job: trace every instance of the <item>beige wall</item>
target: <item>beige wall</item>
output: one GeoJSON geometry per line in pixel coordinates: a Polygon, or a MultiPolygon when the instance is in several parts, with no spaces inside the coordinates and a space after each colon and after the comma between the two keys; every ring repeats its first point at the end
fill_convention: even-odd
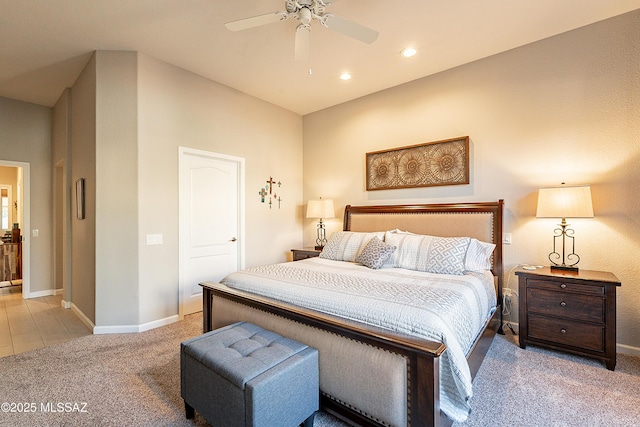
{"type": "MultiPolygon", "coordinates": [[[[640,202],[638,197],[640,160],[640,10],[548,39],[309,115],[304,116],[304,201],[321,196],[335,199],[338,218],[328,221],[329,231],[340,230],[344,204],[381,204],[506,200],[505,231],[513,234],[513,245],[503,247],[507,271],[519,263],[546,264],[556,220],[535,219],[537,191],[540,187],[557,185],[562,182],[592,185],[595,218],[570,221],[575,228],[581,268],[613,271],[623,281],[618,296],[618,343],[640,349],[640,265],[637,258],[640,248],[640,202]],[[457,137],[469,134],[471,142],[471,181],[470,185],[365,192],[365,152],[457,137]]],[[[305,221],[304,244],[311,245],[315,236],[314,222],[305,221]]],[[[511,286],[517,285],[514,276],[509,276],[511,286]]]]}
{"type": "Polygon", "coordinates": [[[95,196],[96,184],[96,58],[94,54],[72,87],[71,92],[71,147],[70,151],[71,161],[71,236],[72,240],[71,249],[72,264],[71,269],[71,301],[94,325],[96,320],[95,303],[96,294],[95,279],[96,258],[95,254],[96,250],[95,232],[96,224],[95,196]],[[79,178],[85,179],[85,219],[78,219],[75,214],[76,205],[75,184],[79,178]]]}
{"type": "Polygon", "coordinates": [[[30,227],[28,231],[21,223],[23,238],[30,248],[30,293],[41,293],[52,289],[52,274],[51,263],[52,249],[51,230],[52,226],[51,171],[51,108],[0,97],[0,161],[30,163],[30,227]],[[39,229],[39,237],[31,238],[31,229],[39,229]]]}
{"type": "Polygon", "coordinates": [[[298,115],[229,88],[143,54],[139,54],[138,91],[139,95],[139,139],[138,152],[139,232],[137,238],[139,253],[141,308],[141,323],[177,314],[178,300],[178,147],[182,146],[244,158],[246,171],[246,266],[286,261],[290,248],[299,246],[302,242],[301,226],[302,182],[302,118],[298,115]],[[260,203],[258,192],[271,176],[283,183],[280,190],[283,201],[280,209],[260,203]],[[146,247],[145,238],[146,234],[163,234],[163,245],[146,247]]]}
{"type": "Polygon", "coordinates": [[[96,91],[95,192],[92,196],[95,200],[95,288],[96,326],[139,325],[139,301],[142,297],[139,291],[139,278],[138,253],[136,245],[138,232],[138,181],[137,88],[137,52],[96,51],[95,55],[96,61],[96,91]]]}
{"type": "Polygon", "coordinates": [[[71,159],[70,152],[71,142],[70,125],[71,91],[68,87],[63,92],[53,108],[52,115],[52,165],[54,169],[53,176],[52,194],[54,207],[53,214],[54,227],[53,231],[54,251],[52,259],[55,279],[54,288],[64,290],[62,297],[66,307],[71,303],[71,214],[71,179],[70,175],[71,159]]]}
{"type": "Polygon", "coordinates": [[[302,240],[300,212],[302,201],[302,120],[300,116],[137,52],[96,51],[70,91],[64,93],[55,108],[54,165],[65,161],[64,143],[65,127],[70,125],[70,145],[67,163],[70,170],[71,226],[71,301],[100,331],[125,330],[164,321],[178,314],[178,146],[184,146],[246,158],[246,266],[285,261],[291,248],[300,246],[302,240]],[[271,175],[281,181],[282,208],[271,209],[259,202],[258,191],[271,175]],[[86,220],[75,219],[75,181],[80,178],[85,178],[86,220]],[[163,234],[163,245],[146,246],[146,234],[163,234]],[[64,98],[70,94],[69,104],[64,98]]]}

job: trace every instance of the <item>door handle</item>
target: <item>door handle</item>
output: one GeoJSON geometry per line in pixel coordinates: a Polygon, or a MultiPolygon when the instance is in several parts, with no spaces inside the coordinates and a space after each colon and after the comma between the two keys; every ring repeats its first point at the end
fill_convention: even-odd
{"type": "Polygon", "coordinates": [[[237,241],[236,237],[232,237],[230,241],[231,242],[236,242],[237,241]]]}

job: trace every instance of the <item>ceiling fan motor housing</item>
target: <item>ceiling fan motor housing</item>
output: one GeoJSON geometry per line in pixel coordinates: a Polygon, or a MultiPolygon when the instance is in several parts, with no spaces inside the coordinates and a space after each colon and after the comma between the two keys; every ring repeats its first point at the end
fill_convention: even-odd
{"type": "Polygon", "coordinates": [[[321,19],[325,9],[329,2],[318,0],[285,0],[285,6],[286,10],[289,15],[305,23],[309,23],[313,19],[321,19]]]}

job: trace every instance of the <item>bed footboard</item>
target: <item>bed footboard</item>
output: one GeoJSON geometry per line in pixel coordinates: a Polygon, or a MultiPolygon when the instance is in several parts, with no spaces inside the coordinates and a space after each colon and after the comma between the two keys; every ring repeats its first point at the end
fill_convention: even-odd
{"type": "Polygon", "coordinates": [[[439,426],[450,422],[441,414],[439,406],[439,358],[445,348],[444,344],[414,338],[294,306],[235,290],[218,283],[206,282],[201,285],[203,289],[203,326],[204,332],[241,320],[248,321],[318,348],[320,355],[320,376],[321,402],[323,410],[356,425],[403,426],[439,426]]]}

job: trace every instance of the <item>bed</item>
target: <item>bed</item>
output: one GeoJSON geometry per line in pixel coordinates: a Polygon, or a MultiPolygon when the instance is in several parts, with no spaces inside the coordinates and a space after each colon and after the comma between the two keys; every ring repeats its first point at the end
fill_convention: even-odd
{"type": "MultiPolygon", "coordinates": [[[[463,400],[470,396],[470,382],[479,368],[496,332],[502,333],[501,309],[503,272],[501,239],[503,200],[495,202],[454,204],[367,206],[349,206],[345,208],[342,238],[357,238],[374,233],[383,242],[414,241],[426,235],[435,242],[476,241],[496,245],[487,260],[487,272],[465,272],[462,276],[436,273],[435,288],[442,289],[445,298],[435,306],[425,306],[424,310],[437,312],[438,322],[427,321],[429,329],[435,323],[448,331],[438,340],[428,328],[414,322],[421,319],[423,295],[412,292],[423,292],[430,295],[437,291],[422,285],[431,281],[431,271],[416,271],[412,268],[395,268],[391,263],[377,270],[337,258],[332,250],[345,247],[332,243],[332,237],[320,258],[259,267],[232,274],[220,283],[203,282],[203,328],[205,332],[239,321],[248,321],[318,348],[320,356],[320,387],[322,409],[354,425],[405,426],[442,426],[465,418],[463,400]],[[457,288],[476,295],[484,294],[478,287],[491,287],[493,302],[488,311],[464,308],[463,302],[451,299],[457,288]],[[454,328],[440,315],[438,307],[450,304],[455,312],[473,312],[479,326],[471,331],[462,323],[454,328]],[[389,310],[390,319],[372,321],[350,311],[342,313],[341,305],[347,310],[361,306],[368,312],[389,310]],[[381,282],[385,291],[370,291],[368,282],[381,282]],[[364,294],[375,294],[376,302],[370,305],[365,295],[356,294],[361,287],[364,294]],[[289,282],[297,282],[303,291],[289,290],[289,282]],[[460,398],[453,395],[453,389],[462,389],[460,398]],[[421,284],[417,290],[407,287],[414,282],[421,284]],[[319,288],[324,281],[334,289],[319,288]],[[392,309],[382,308],[378,303],[391,304],[392,309]],[[345,298],[331,297],[335,292],[345,298]]],[[[395,252],[396,261],[404,256],[395,252]]]]}

